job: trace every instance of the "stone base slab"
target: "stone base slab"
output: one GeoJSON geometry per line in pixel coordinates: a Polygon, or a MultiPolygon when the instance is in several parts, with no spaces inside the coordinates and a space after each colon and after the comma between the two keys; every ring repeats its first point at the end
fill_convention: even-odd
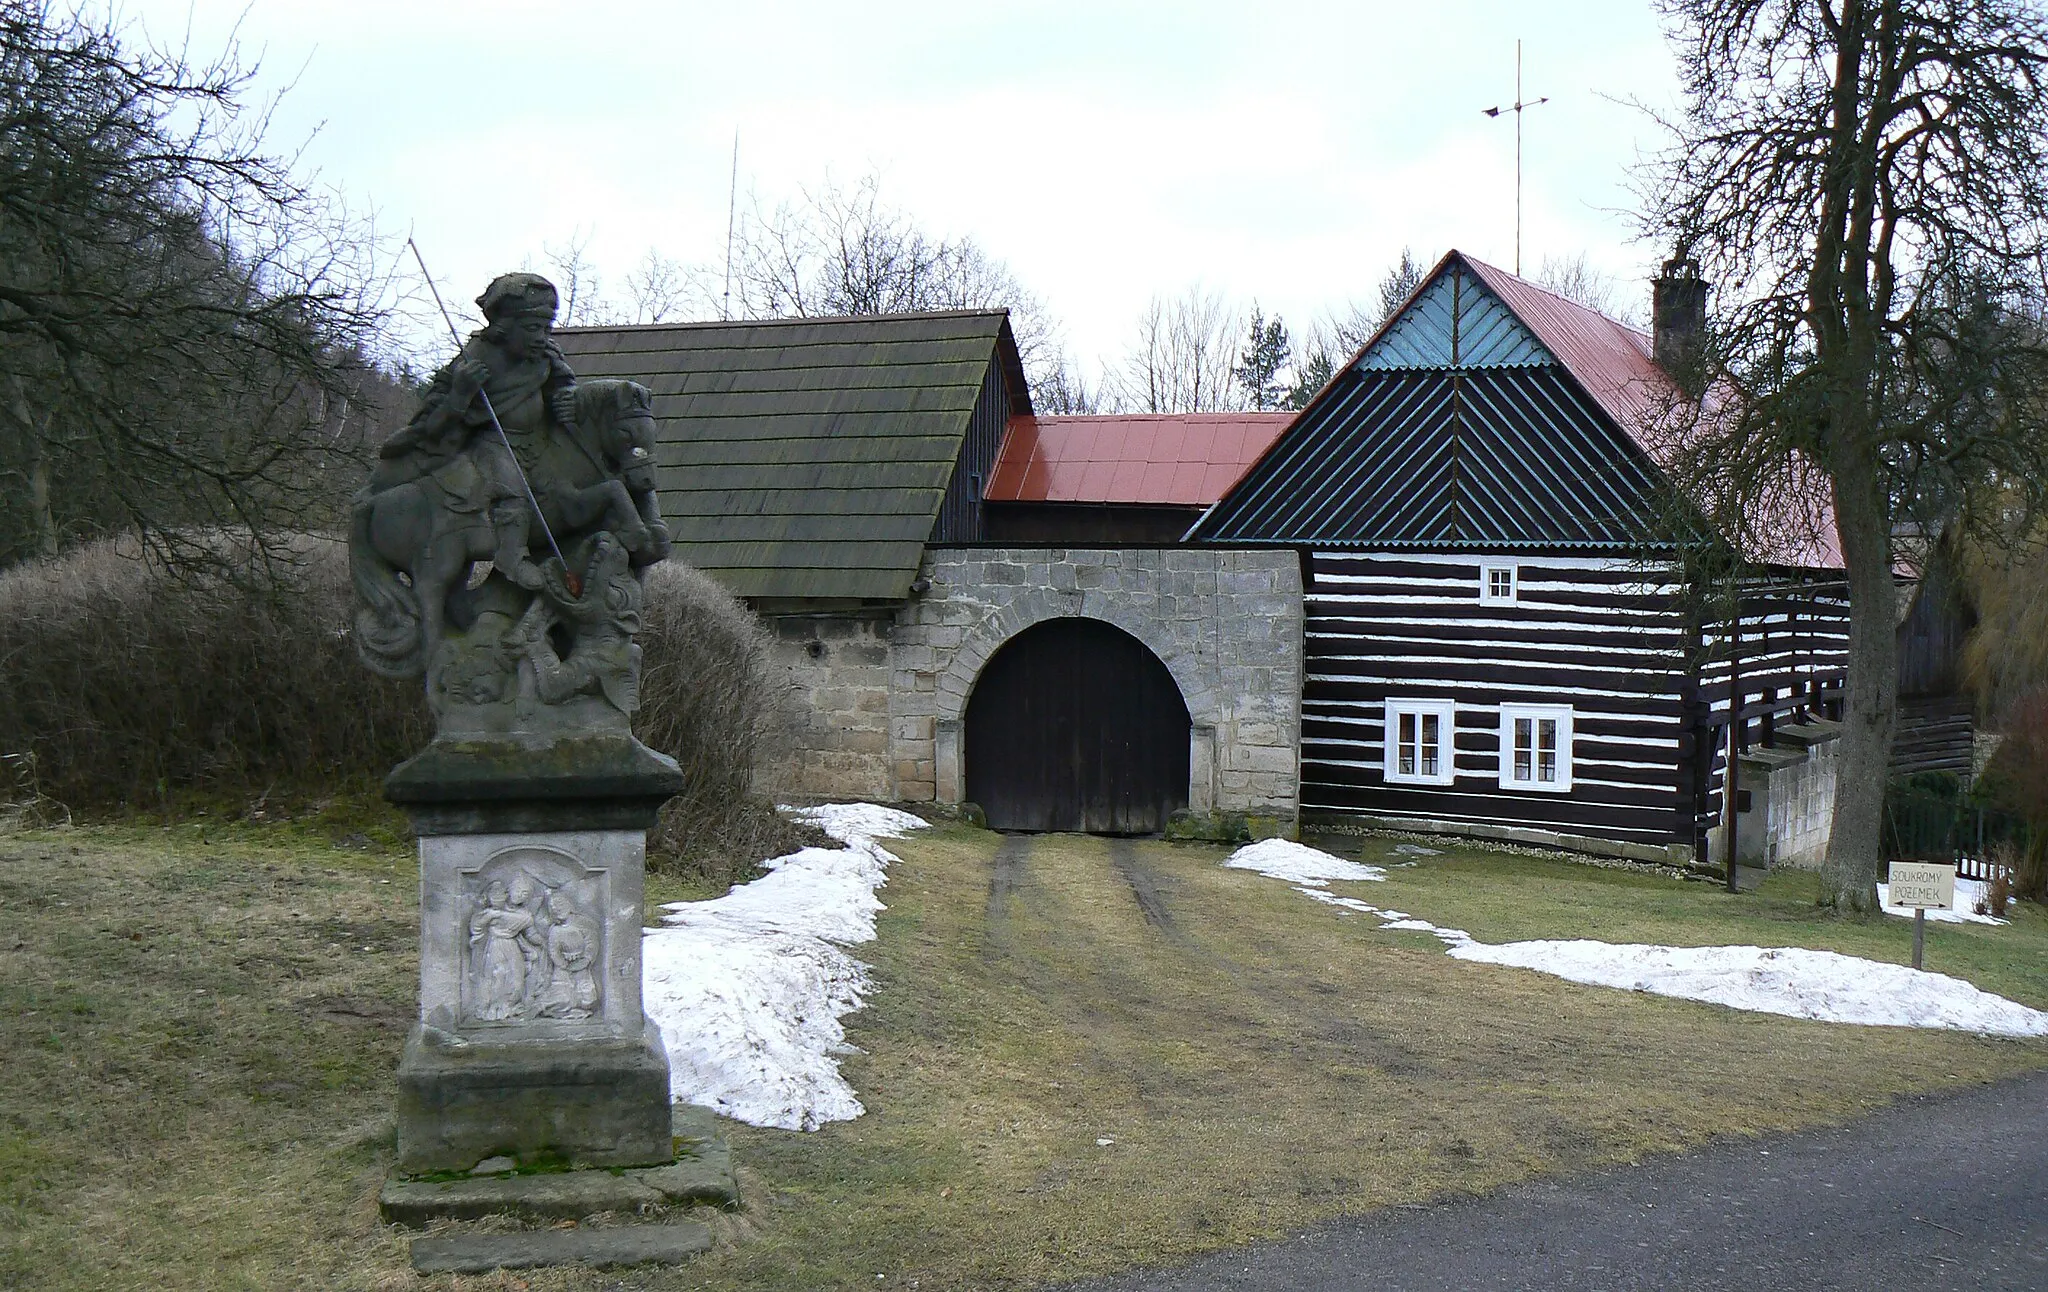
{"type": "Polygon", "coordinates": [[[674,760],[641,744],[623,729],[615,732],[591,732],[532,738],[438,736],[429,747],[391,772],[384,784],[386,798],[407,812],[420,835],[652,828],[660,805],[682,788],[683,778],[674,760]]]}
{"type": "Polygon", "coordinates": [[[662,1192],[636,1179],[606,1171],[571,1171],[530,1175],[435,1181],[390,1180],[379,1194],[379,1210],[384,1221],[422,1229],[435,1220],[466,1221],[501,1215],[532,1221],[578,1220],[604,1212],[636,1214],[645,1209],[667,1204],[662,1192]]]}
{"type": "Polygon", "coordinates": [[[579,1167],[643,1166],[667,1163],[673,1157],[668,1060],[658,1029],[649,1021],[635,1038],[614,1037],[436,1044],[423,1024],[412,1028],[398,1069],[398,1170],[409,1175],[470,1170],[490,1158],[504,1157],[521,1166],[562,1164],[579,1167]]]}
{"type": "Polygon", "coordinates": [[[655,1263],[679,1264],[709,1249],[713,1242],[707,1226],[686,1221],[678,1224],[635,1225],[609,1229],[542,1230],[495,1234],[470,1234],[418,1238],[411,1243],[411,1263],[417,1273],[485,1273],[497,1269],[515,1269],[562,1265],[623,1266],[655,1263]]]}
{"type": "Polygon", "coordinates": [[[675,1108],[673,1124],[676,1159],[662,1166],[623,1170],[558,1172],[524,1175],[494,1175],[446,1180],[389,1179],[378,1196],[381,1216],[386,1222],[422,1228],[434,1220],[472,1220],[498,1215],[539,1222],[580,1219],[603,1212],[636,1213],[647,1207],[700,1205],[737,1206],[739,1198],[728,1146],[717,1132],[710,1111],[686,1105],[675,1108]]]}

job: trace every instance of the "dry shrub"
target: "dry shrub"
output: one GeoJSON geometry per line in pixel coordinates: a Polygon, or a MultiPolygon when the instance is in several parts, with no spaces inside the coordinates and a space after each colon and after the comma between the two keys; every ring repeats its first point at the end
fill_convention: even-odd
{"type": "MultiPolygon", "coordinates": [[[[356,661],[348,630],[351,595],[345,546],[333,538],[308,536],[293,541],[280,562],[241,561],[227,542],[217,565],[172,574],[130,542],[106,541],[0,572],[0,656],[8,683],[0,693],[0,748],[9,800],[83,808],[160,807],[193,793],[249,800],[272,794],[368,788],[432,737],[420,682],[380,679],[356,661]]],[[[649,848],[658,863],[683,863],[716,880],[741,873],[755,860],[797,845],[801,835],[752,793],[752,774],[777,728],[762,629],[749,613],[710,578],[670,562],[649,570],[639,735],[683,766],[687,788],[665,811],[649,848]]]]}
{"type": "Polygon", "coordinates": [[[2005,845],[1993,850],[1992,857],[1993,862],[1992,877],[1986,886],[1985,896],[1978,904],[1978,913],[2004,919],[2013,894],[2013,863],[2016,858],[2016,851],[2005,845]]]}
{"type": "Polygon", "coordinates": [[[2048,685],[2040,685],[2023,694],[2006,709],[2001,721],[2004,737],[1985,770],[1982,789],[1989,801],[2022,820],[2025,834],[2014,861],[2014,892],[2032,901],[2048,900],[2048,685]]]}
{"type": "Polygon", "coordinates": [[[635,732],[644,743],[677,759],[685,777],[685,789],[662,810],[659,823],[648,839],[650,863],[724,884],[745,876],[757,860],[790,851],[809,841],[812,834],[780,817],[754,790],[755,773],[786,735],[768,659],[768,640],[760,622],[720,585],[692,567],[670,561],[647,571],[641,704],[635,732]]]}
{"type": "Polygon", "coordinates": [[[131,541],[108,540],[0,573],[0,653],[9,683],[0,697],[0,752],[31,759],[38,792],[75,807],[160,806],[180,792],[260,795],[268,790],[365,781],[417,749],[431,734],[419,685],[375,678],[357,663],[345,629],[350,594],[344,549],[336,539],[297,538],[273,562],[237,561],[231,544],[218,545],[224,561],[171,574],[131,541]]]}

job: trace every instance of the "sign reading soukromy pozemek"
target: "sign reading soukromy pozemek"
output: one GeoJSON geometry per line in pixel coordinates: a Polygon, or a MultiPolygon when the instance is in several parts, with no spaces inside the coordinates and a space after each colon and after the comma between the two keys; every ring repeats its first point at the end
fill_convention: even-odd
{"type": "Polygon", "coordinates": [[[1953,906],[1956,872],[1953,864],[1895,861],[1890,863],[1887,900],[1893,906],[1917,909],[1947,909],[1953,906]]]}

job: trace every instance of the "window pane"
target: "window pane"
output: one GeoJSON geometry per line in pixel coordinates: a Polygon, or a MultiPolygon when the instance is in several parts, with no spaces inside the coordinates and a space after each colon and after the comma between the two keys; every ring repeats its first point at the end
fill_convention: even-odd
{"type": "Polygon", "coordinates": [[[1488,570],[1490,596],[1505,598],[1511,596],[1513,591],[1513,572],[1507,569],[1497,568],[1488,570]]]}
{"type": "Polygon", "coordinates": [[[1517,717],[1514,721],[1513,780],[1528,781],[1531,777],[1531,745],[1532,741],[1531,720],[1517,717]]]}
{"type": "Polygon", "coordinates": [[[1422,715],[1421,762],[1424,776],[1439,776],[1440,715],[1432,713],[1422,715]]]}
{"type": "Polygon", "coordinates": [[[1539,748],[1538,769],[1538,780],[1547,783],[1555,783],[1557,779],[1557,721],[1553,719],[1542,719],[1537,723],[1539,748]]]}
{"type": "Polygon", "coordinates": [[[1414,775],[1416,766],[1416,715],[1412,713],[1403,713],[1398,716],[1397,767],[1400,775],[1414,775]]]}

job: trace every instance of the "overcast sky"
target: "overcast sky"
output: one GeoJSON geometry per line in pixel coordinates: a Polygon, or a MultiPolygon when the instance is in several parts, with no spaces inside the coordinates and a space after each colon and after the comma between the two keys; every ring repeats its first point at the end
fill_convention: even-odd
{"type": "Polygon", "coordinates": [[[1643,297],[1658,250],[1633,240],[1628,168],[1657,138],[1644,116],[1617,100],[1672,101],[1672,61],[1648,0],[1391,3],[851,3],[456,3],[443,0],[128,0],[123,11],[159,42],[190,36],[195,54],[216,52],[233,33],[271,91],[289,84],[272,136],[390,228],[413,230],[444,288],[465,305],[489,278],[583,232],[608,280],[618,280],[651,246],[684,263],[721,264],[735,131],[742,214],[753,192],[766,206],[823,181],[879,173],[884,198],[936,234],[971,235],[1046,302],[1070,352],[1090,365],[1121,353],[1147,300],[1198,282],[1301,323],[1349,299],[1364,300],[1405,245],[1426,263],[1453,246],[1507,268],[1514,260],[1514,124],[1481,111],[1514,100],[1515,39],[1524,40],[1525,96],[1551,99],[1526,113],[1523,264],[1532,277],[1545,257],[1581,255],[1643,297]]]}

